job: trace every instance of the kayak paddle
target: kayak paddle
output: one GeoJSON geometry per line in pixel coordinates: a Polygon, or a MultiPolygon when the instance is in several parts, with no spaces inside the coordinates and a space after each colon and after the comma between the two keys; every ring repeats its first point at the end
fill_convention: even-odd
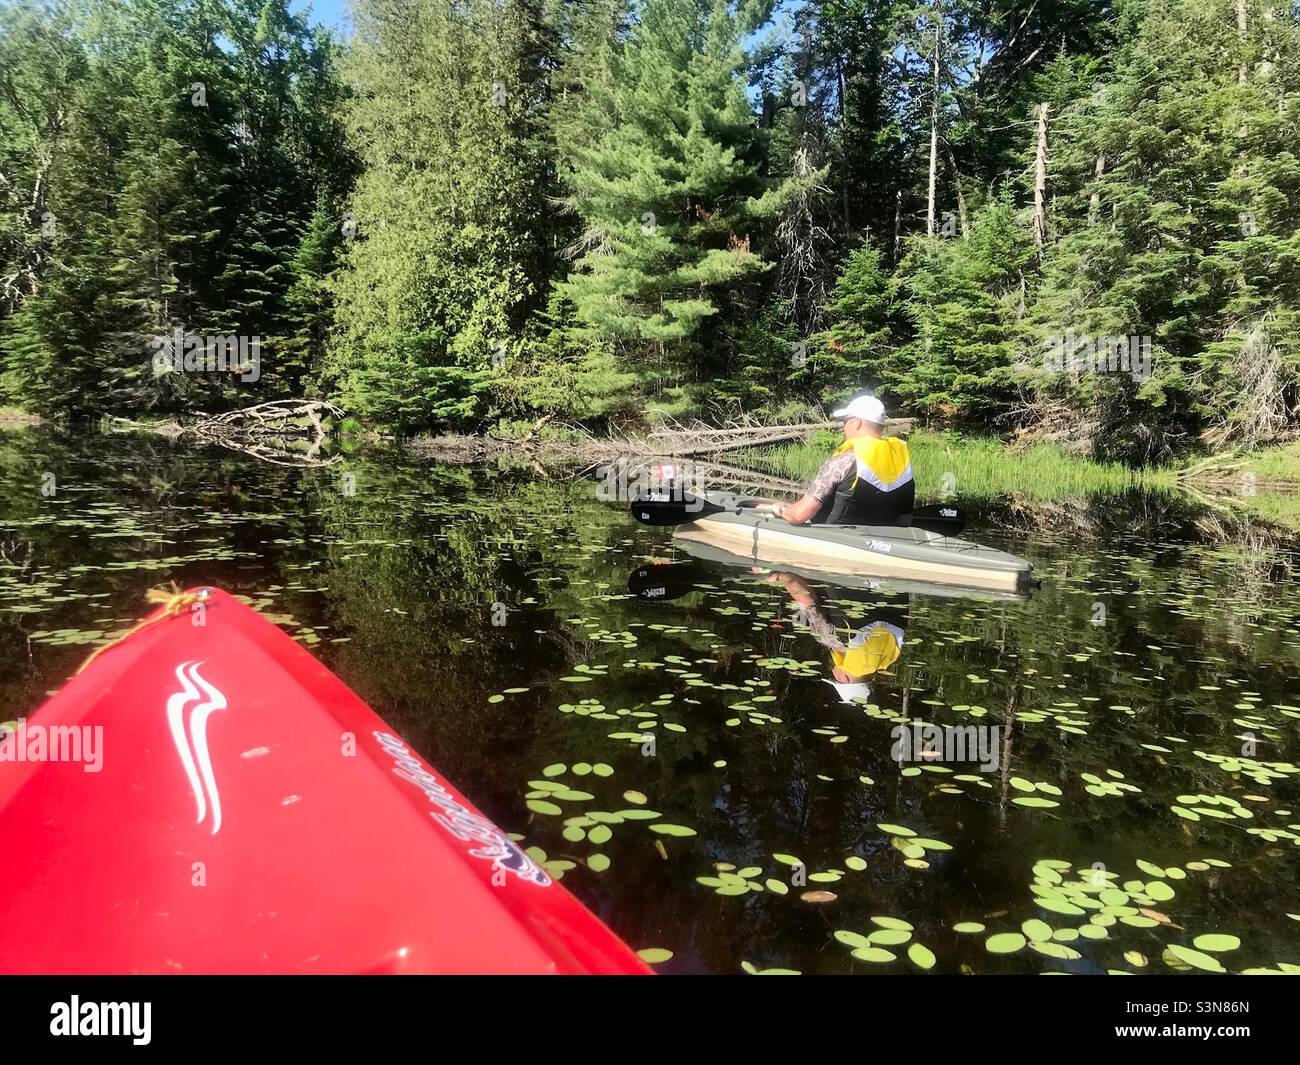
{"type": "MultiPolygon", "coordinates": [[[[753,501],[745,500],[730,507],[723,506],[688,491],[663,490],[655,492],[643,492],[631,502],[630,511],[633,517],[644,524],[661,526],[685,524],[703,517],[726,512],[738,513],[755,505],[753,501]]],[[[947,536],[957,536],[967,523],[964,513],[952,503],[940,503],[916,507],[910,517],[895,523],[880,523],[884,525],[896,524],[900,527],[912,526],[947,536]]]]}
{"type": "Polygon", "coordinates": [[[698,584],[711,576],[705,568],[694,562],[681,563],[651,563],[637,568],[629,574],[627,584],[628,592],[642,599],[653,601],[674,600],[699,589],[698,584]]]}

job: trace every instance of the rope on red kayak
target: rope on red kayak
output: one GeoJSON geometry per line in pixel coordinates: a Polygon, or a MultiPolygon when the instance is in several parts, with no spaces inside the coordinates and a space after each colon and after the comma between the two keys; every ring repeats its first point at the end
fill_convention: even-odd
{"type": "Polygon", "coordinates": [[[148,590],[145,597],[148,603],[158,605],[163,609],[146,618],[115,639],[95,649],[77,670],[77,674],[83,672],[98,656],[149,626],[167,618],[173,618],[202,598],[200,592],[185,592],[173,581],[169,586],[153,588],[148,590]]]}

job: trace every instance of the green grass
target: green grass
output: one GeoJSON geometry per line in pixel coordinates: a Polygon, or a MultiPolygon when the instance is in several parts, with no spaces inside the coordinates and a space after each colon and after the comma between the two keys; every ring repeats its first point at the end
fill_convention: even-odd
{"type": "Polygon", "coordinates": [[[1259,480],[1270,480],[1300,484],[1300,439],[1285,444],[1268,447],[1252,452],[1229,452],[1214,456],[1212,460],[1200,459],[1189,461],[1187,466],[1216,465],[1228,466],[1238,462],[1244,462],[1227,472],[1227,476],[1238,477],[1243,473],[1254,473],[1259,480]]]}
{"type": "MultiPolygon", "coordinates": [[[[915,431],[908,438],[920,499],[940,498],[947,486],[955,497],[975,498],[1017,493],[1036,499],[1048,500],[1099,491],[1120,491],[1131,487],[1172,488],[1175,484],[1174,470],[1133,469],[1116,463],[1100,463],[1069,455],[1053,444],[1036,444],[1022,451],[1012,452],[997,438],[961,436],[957,434],[915,431]]],[[[822,432],[809,443],[734,453],[735,462],[767,470],[775,475],[803,481],[811,480],[839,438],[822,432]]]]}
{"type": "Polygon", "coordinates": [[[42,419],[13,406],[0,405],[0,429],[9,428],[22,428],[40,423],[42,419]]]}

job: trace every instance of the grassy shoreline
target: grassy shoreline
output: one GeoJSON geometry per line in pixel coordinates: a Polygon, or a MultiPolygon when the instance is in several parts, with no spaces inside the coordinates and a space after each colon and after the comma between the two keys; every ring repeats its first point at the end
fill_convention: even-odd
{"type": "Polygon", "coordinates": [[[1203,482],[1241,482],[1244,475],[1253,475],[1257,485],[1263,483],[1300,489],[1300,439],[1282,444],[1273,445],[1254,451],[1230,451],[1186,462],[1181,468],[1184,475],[1203,482]]]}
{"type": "Polygon", "coordinates": [[[7,429],[19,429],[44,424],[44,419],[38,416],[30,414],[18,408],[10,406],[0,406],[0,430],[7,429]]]}
{"type": "MultiPolygon", "coordinates": [[[[1178,486],[1178,471],[1173,468],[1134,469],[1117,463],[1100,463],[1068,454],[1056,445],[1044,443],[1013,452],[998,438],[964,436],[952,432],[916,431],[908,437],[920,497],[929,499],[947,496],[985,497],[1013,493],[1044,500],[1096,491],[1119,491],[1136,487],[1170,490],[1178,486]]],[[[835,446],[835,434],[820,434],[813,441],[734,453],[733,460],[745,460],[777,476],[809,481],[835,446]]]]}

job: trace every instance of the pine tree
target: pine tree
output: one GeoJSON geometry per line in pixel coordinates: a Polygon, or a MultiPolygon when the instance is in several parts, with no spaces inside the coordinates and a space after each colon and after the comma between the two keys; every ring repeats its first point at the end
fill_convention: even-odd
{"type": "Polygon", "coordinates": [[[1025,279],[1033,254],[1029,233],[1004,193],[972,215],[969,238],[915,238],[898,274],[899,303],[910,324],[910,336],[891,360],[884,391],[911,410],[947,421],[989,422],[1007,409],[1012,398],[1014,370],[1026,337],[1019,313],[1025,279]]]}
{"type": "Polygon", "coordinates": [[[894,313],[890,278],[884,267],[881,249],[863,242],[847,258],[826,309],[830,324],[828,329],[816,337],[817,349],[814,366],[824,399],[841,395],[847,390],[880,392],[894,389],[894,329],[890,321],[894,313]]]}
{"type": "MultiPolygon", "coordinates": [[[[1060,374],[1039,383],[1042,406],[1072,410],[1078,435],[1092,451],[1150,461],[1209,429],[1211,442],[1268,439],[1294,423],[1297,367],[1294,331],[1297,288],[1297,214],[1296,115],[1286,105],[1288,75],[1249,60],[1265,36],[1240,42],[1232,6],[1222,0],[1152,0],[1102,89],[1076,100],[1056,182],[1063,195],[1059,239],[1044,263],[1044,282],[1032,313],[1042,335],[1150,337],[1153,373],[1146,381],[1119,374],[1060,374]],[[1240,78],[1241,63],[1223,57],[1245,56],[1246,80],[1240,78]]],[[[1294,20],[1275,20],[1269,51],[1297,38],[1294,20]]]]}
{"type": "Polygon", "coordinates": [[[328,42],[288,13],[285,0],[132,0],[101,0],[79,12],[63,42],[81,55],[84,68],[63,107],[65,127],[49,151],[49,207],[57,222],[53,253],[34,290],[5,326],[0,360],[7,388],[42,410],[81,412],[161,406],[219,406],[294,386],[277,367],[273,344],[264,354],[271,373],[255,389],[240,384],[228,373],[154,373],[154,339],[179,329],[200,335],[275,337],[285,332],[284,309],[293,261],[320,188],[337,187],[348,179],[331,109],[338,97],[338,80],[327,60],[328,42]]]}
{"type": "Polygon", "coordinates": [[[759,221],[778,210],[789,189],[781,185],[764,191],[758,168],[759,143],[755,118],[745,94],[739,20],[721,0],[707,6],[694,0],[647,0],[620,56],[613,57],[615,76],[598,90],[605,101],[606,131],[598,142],[569,146],[566,181],[585,227],[579,242],[583,253],[562,290],[593,335],[618,342],[626,358],[650,361],[665,386],[722,368],[736,347],[729,330],[742,316],[749,285],[770,266],[752,247],[759,221]]]}

